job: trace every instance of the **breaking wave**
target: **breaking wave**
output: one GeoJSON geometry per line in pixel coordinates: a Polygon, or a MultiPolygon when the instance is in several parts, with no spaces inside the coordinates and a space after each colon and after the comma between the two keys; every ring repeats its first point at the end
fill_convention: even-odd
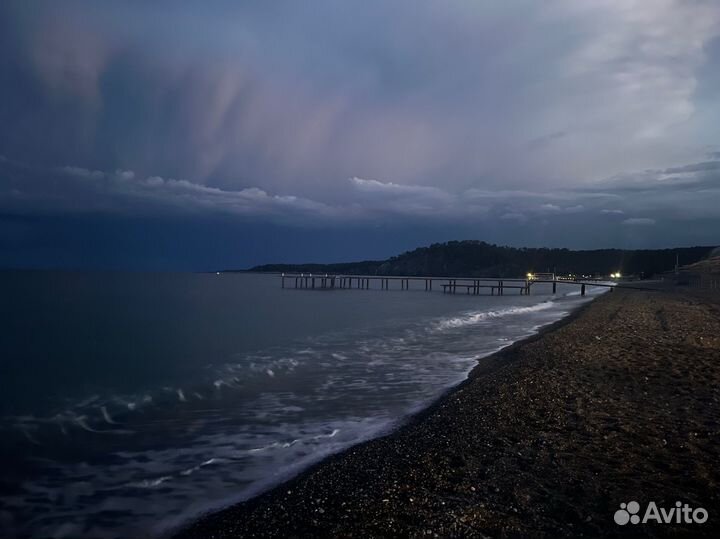
{"type": "Polygon", "coordinates": [[[488,320],[506,317],[507,316],[519,315],[533,313],[550,309],[555,305],[550,301],[546,301],[535,305],[504,308],[503,309],[466,313],[462,316],[445,319],[437,323],[436,329],[441,330],[459,328],[466,326],[474,325],[488,320]]]}

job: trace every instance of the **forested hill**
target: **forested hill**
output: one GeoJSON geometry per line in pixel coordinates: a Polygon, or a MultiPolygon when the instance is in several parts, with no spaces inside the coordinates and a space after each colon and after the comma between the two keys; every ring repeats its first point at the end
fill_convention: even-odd
{"type": "Polygon", "coordinates": [[[516,248],[496,245],[478,241],[452,241],[420,248],[407,252],[384,261],[370,261],[330,264],[272,264],[257,266],[248,270],[258,272],[298,272],[385,275],[509,277],[522,277],[528,272],[543,272],[554,271],[559,274],[607,274],[619,271],[625,275],[634,274],[648,276],[674,269],[677,254],[681,265],[690,264],[706,258],[715,247],[695,247],[652,250],[631,250],[607,249],[576,251],[565,249],[531,248],[516,248]]]}

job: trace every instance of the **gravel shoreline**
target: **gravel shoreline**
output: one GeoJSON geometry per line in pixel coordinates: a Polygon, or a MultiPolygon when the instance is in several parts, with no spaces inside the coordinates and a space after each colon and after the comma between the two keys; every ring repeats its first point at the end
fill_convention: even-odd
{"type": "Polygon", "coordinates": [[[483,359],[466,381],[391,435],[355,446],[314,466],[296,478],[256,498],[202,518],[180,531],[177,538],[438,536],[445,537],[546,536],[719,536],[720,528],[720,314],[720,297],[697,292],[614,290],[537,335],[483,359]],[[679,501],[708,510],[709,518],[705,524],[646,524],[619,526],[612,519],[620,503],[634,500],[669,508],[679,501]]]}

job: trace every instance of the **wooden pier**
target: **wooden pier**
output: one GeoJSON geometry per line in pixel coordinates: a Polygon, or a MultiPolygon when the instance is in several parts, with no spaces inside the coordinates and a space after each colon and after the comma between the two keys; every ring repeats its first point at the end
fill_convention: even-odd
{"type": "Polygon", "coordinates": [[[503,295],[507,292],[530,295],[533,285],[540,283],[552,284],[552,294],[556,293],[558,283],[563,284],[578,285],[582,296],[586,295],[586,286],[597,286],[613,288],[616,284],[561,280],[528,278],[524,279],[433,277],[401,276],[374,276],[315,274],[310,273],[290,274],[282,273],[281,278],[281,288],[307,289],[314,290],[356,289],[365,290],[372,289],[388,290],[392,289],[411,290],[411,282],[414,290],[419,290],[421,284],[425,291],[433,291],[433,285],[447,294],[457,294],[458,290],[468,295],[503,295]]]}

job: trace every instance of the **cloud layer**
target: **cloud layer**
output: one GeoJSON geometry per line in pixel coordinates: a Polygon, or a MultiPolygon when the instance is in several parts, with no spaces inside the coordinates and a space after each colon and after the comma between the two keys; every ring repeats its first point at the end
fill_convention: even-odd
{"type": "Polygon", "coordinates": [[[107,212],[128,215],[206,215],[219,214],[275,223],[316,226],[331,224],[348,225],[384,222],[464,223],[469,224],[504,219],[533,224],[571,218],[580,223],[592,216],[604,219],[606,223],[651,226],[663,221],[682,223],[690,230],[698,220],[720,220],[720,165],[720,160],[614,177],[577,188],[523,190],[444,189],[439,187],[403,184],[355,177],[346,179],[347,200],[317,200],[289,194],[272,194],[258,187],[248,187],[237,190],[202,185],[186,180],[141,175],[129,170],[102,171],[73,166],[46,168],[0,158],[0,211],[11,213],[78,213],[107,212]]]}
{"type": "Polygon", "coordinates": [[[696,159],[702,146],[712,141],[698,139],[703,120],[694,97],[713,40],[720,30],[720,11],[712,1],[655,0],[650,10],[646,2],[622,0],[580,3],[570,0],[503,2],[349,2],[315,1],[312,9],[287,0],[268,5],[222,1],[206,4],[95,2],[70,1],[59,3],[5,3],[2,8],[2,75],[0,121],[0,151],[9,156],[51,164],[71,162],[102,169],[124,168],[176,177],[211,186],[239,188],[252,185],[316,196],[320,192],[343,193],[346,177],[383,178],[398,184],[481,186],[575,185],[617,173],[696,159]]]}
{"type": "Polygon", "coordinates": [[[718,242],[720,158],[719,126],[720,11],[715,0],[488,1],[434,0],[273,2],[139,2],[68,0],[64,2],[3,2],[0,6],[0,157],[0,216],[122,216],[126,218],[178,218],[199,223],[218,216],[241,223],[269,223],[290,227],[388,227],[394,230],[431,230],[441,237],[462,234],[514,244],[558,242],[587,246],[718,242]]]}

